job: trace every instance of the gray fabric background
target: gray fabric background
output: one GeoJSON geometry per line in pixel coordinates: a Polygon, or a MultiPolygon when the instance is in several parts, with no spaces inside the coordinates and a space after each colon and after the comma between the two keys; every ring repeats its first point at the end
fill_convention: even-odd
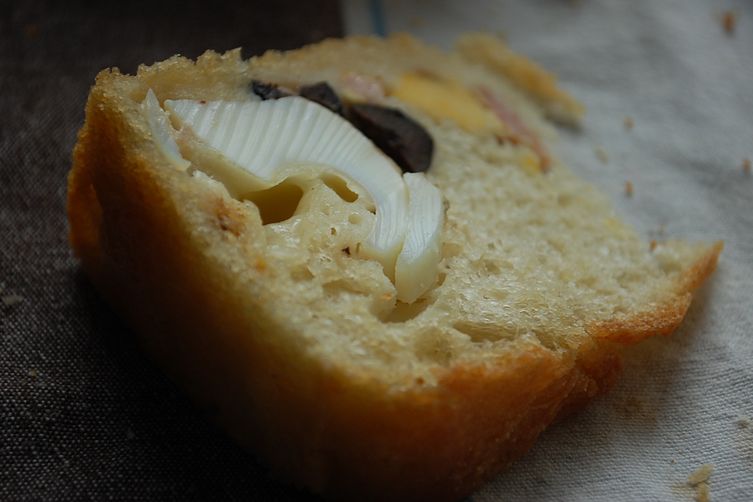
{"type": "MultiPolygon", "coordinates": [[[[433,43],[449,47],[457,34],[472,29],[503,33],[512,47],[531,57],[560,76],[562,83],[589,107],[582,132],[564,131],[557,151],[573,170],[602,189],[614,202],[619,214],[648,239],[677,238],[726,241],[718,270],[697,297],[682,328],[670,338],[650,341],[627,358],[624,377],[613,392],[576,416],[547,430],[526,457],[473,496],[476,501],[501,500],[691,501],[695,493],[684,482],[701,464],[715,464],[710,483],[712,501],[753,501],[753,178],[741,169],[743,157],[753,160],[753,2],[689,0],[552,0],[495,2],[442,0],[406,2],[387,0],[381,3],[386,31],[409,31],[433,43]],[[738,13],[735,35],[725,34],[719,17],[726,8],[738,13]],[[605,165],[596,158],[593,148],[602,147],[610,158],[605,165]],[[623,117],[632,116],[636,125],[630,132],[624,129],[623,117]],[[634,184],[634,195],[626,198],[624,189],[626,179],[634,184]]],[[[344,12],[347,32],[374,31],[374,2],[354,1],[344,12]]]]}
{"type": "Polygon", "coordinates": [[[148,63],[180,53],[194,58],[208,48],[224,50],[243,45],[245,57],[269,48],[292,48],[341,31],[337,2],[276,1],[201,2],[197,1],[137,2],[0,2],[0,287],[0,500],[311,500],[288,486],[270,480],[264,468],[209,423],[139,351],[130,332],[97,295],[80,273],[68,247],[65,213],[66,175],[89,88],[98,70],[115,65],[130,73],[141,63],[148,63]]]}

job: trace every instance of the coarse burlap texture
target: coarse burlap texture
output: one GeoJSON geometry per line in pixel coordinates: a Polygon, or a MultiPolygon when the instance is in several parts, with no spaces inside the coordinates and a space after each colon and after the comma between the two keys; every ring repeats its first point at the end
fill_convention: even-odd
{"type": "Polygon", "coordinates": [[[753,501],[753,177],[742,168],[745,157],[753,161],[753,3],[744,1],[711,2],[700,0],[505,1],[499,2],[437,0],[432,2],[350,2],[345,12],[346,32],[407,31],[429,42],[449,48],[459,33],[479,30],[502,34],[510,46],[557,74],[562,84],[587,106],[588,112],[581,132],[562,131],[556,151],[574,171],[610,195],[620,216],[634,225],[647,240],[673,238],[726,241],[716,272],[699,292],[682,327],[670,338],[653,340],[634,350],[626,360],[624,375],[611,394],[594,402],[585,411],[547,430],[527,456],[472,497],[476,502],[502,500],[692,501],[697,493],[685,481],[701,464],[715,465],[708,483],[713,501],[753,501]],[[724,12],[729,10],[736,21],[732,34],[724,30],[724,12]],[[625,183],[633,185],[632,197],[626,196],[625,183]],[[624,124],[627,116],[635,123],[631,130],[624,124]]]}
{"type": "MultiPolygon", "coordinates": [[[[701,464],[715,464],[709,483],[713,500],[752,500],[753,492],[753,179],[740,168],[744,157],[753,158],[753,10],[750,2],[640,1],[436,2],[343,2],[349,31],[411,31],[428,41],[447,46],[455,34],[469,30],[503,31],[512,46],[560,75],[563,84],[590,108],[582,132],[562,131],[559,153],[574,170],[609,194],[622,215],[648,238],[724,239],[726,245],[717,272],[699,294],[683,327],[670,338],[650,341],[627,357],[624,377],[610,395],[544,433],[530,454],[473,496],[473,500],[692,500],[695,493],[685,480],[701,464]],[[724,9],[736,10],[738,22],[734,35],[725,34],[719,17],[724,9]],[[596,157],[595,147],[607,152],[606,164],[596,157]],[[625,196],[624,182],[633,183],[633,197],[625,196]],[[622,124],[627,115],[635,122],[631,131],[622,124]]],[[[81,275],[68,247],[65,214],[65,181],[88,90],[98,69],[115,66],[132,73],[137,66],[180,53],[194,58],[206,49],[224,50],[243,45],[245,57],[268,48],[291,48],[340,32],[340,16],[335,3],[282,1],[274,2],[83,2],[0,2],[0,435],[0,500],[313,500],[310,496],[270,479],[264,467],[226,437],[139,351],[132,334],[81,275]]]]}

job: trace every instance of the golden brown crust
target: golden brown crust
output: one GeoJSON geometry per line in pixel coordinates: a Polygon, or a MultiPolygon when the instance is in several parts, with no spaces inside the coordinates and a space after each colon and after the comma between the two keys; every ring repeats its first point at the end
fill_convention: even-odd
{"type": "Polygon", "coordinates": [[[718,243],[681,276],[673,302],[639,316],[607,322],[588,328],[593,336],[571,351],[553,351],[533,343],[515,354],[483,365],[455,364],[437,372],[437,385],[416,385],[408,390],[394,391],[372,377],[347,374],[306,354],[305,344],[289,344],[256,334],[285,332],[262,308],[250,309],[245,299],[250,289],[254,305],[265,305],[264,279],[274,274],[253,242],[256,237],[244,219],[237,216],[239,206],[212,193],[194,193],[140,150],[129,151],[124,144],[139,141],[139,131],[129,124],[122,98],[108,94],[106,83],[114,76],[104,73],[91,94],[70,177],[68,206],[72,246],[92,280],[136,330],[147,349],[195,398],[216,410],[216,418],[283,476],[327,496],[342,499],[454,500],[466,495],[527,451],[544,428],[557,418],[579,408],[612,385],[620,368],[617,342],[632,343],[650,335],[674,330],[689,307],[690,294],[713,269],[722,246],[718,243]],[[240,258],[250,265],[241,277],[227,270],[207,250],[207,242],[232,242],[240,258]],[[189,215],[176,210],[176,203],[190,201],[198,209],[189,215]],[[213,223],[204,227],[206,234],[193,231],[197,220],[203,218],[213,223]]]}
{"type": "Polygon", "coordinates": [[[678,284],[679,291],[682,293],[689,293],[697,289],[713,272],[717,265],[719,257],[723,249],[724,245],[722,241],[717,241],[688,269],[684,273],[678,284]]]}
{"type": "Polygon", "coordinates": [[[669,335],[680,325],[691,303],[692,294],[714,270],[724,245],[720,240],[711,246],[686,270],[681,274],[675,286],[675,293],[670,301],[658,306],[651,311],[598,323],[587,327],[588,333],[594,338],[607,340],[624,344],[633,344],[653,335],[669,335]]]}

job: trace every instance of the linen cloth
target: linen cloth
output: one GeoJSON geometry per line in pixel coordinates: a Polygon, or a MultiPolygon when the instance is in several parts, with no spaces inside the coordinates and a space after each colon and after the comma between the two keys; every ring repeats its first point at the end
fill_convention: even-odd
{"type": "Polygon", "coordinates": [[[632,351],[625,363],[625,373],[611,394],[597,400],[582,412],[545,431],[529,454],[473,496],[476,501],[509,500],[579,500],[654,501],[692,500],[696,492],[686,484],[688,476],[703,464],[715,465],[709,483],[712,501],[753,501],[753,221],[753,177],[742,169],[743,158],[753,159],[753,2],[710,2],[699,0],[626,1],[622,0],[507,2],[438,0],[409,2],[346,2],[344,11],[347,33],[407,32],[448,49],[457,35],[469,31],[501,32],[511,47],[559,75],[561,83],[589,108],[581,132],[563,130],[556,151],[572,169],[611,197],[620,216],[633,224],[646,239],[725,240],[717,271],[699,292],[682,327],[669,338],[651,340],[632,351]],[[732,34],[725,32],[723,18],[728,9],[737,22],[732,34]],[[633,196],[625,196],[625,182],[633,183],[633,196]],[[626,129],[624,117],[631,117],[635,127],[626,129]],[[604,150],[607,162],[600,160],[594,149],[604,150]]]}

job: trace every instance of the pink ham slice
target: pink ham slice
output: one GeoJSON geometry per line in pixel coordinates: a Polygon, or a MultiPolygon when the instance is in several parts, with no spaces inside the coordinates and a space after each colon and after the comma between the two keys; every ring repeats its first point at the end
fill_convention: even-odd
{"type": "Polygon", "coordinates": [[[535,133],[529,129],[518,115],[511,109],[501,101],[486,87],[480,85],[478,92],[482,101],[509,129],[509,134],[501,138],[512,141],[514,143],[521,143],[528,146],[536,153],[540,160],[540,166],[542,171],[546,172],[550,166],[551,159],[547,151],[535,133]]]}

